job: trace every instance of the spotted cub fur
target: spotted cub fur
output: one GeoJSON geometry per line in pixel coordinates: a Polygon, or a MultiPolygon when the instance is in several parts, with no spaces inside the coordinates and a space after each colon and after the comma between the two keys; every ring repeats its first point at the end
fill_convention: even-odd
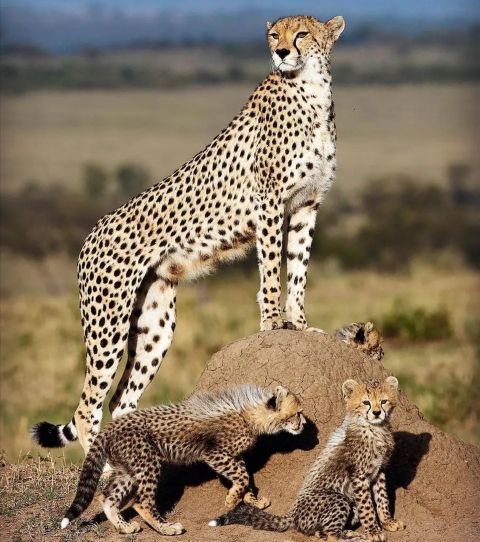
{"type": "Polygon", "coordinates": [[[342,424],[333,433],[307,475],[291,510],[286,516],[275,516],[242,504],[232,511],[209,523],[213,526],[237,523],[264,530],[283,531],[291,527],[307,535],[327,536],[327,541],[332,542],[360,535],[346,529],[348,519],[353,516],[355,524],[359,517],[368,541],[385,541],[385,536],[381,530],[394,531],[404,528],[403,523],[391,518],[386,488],[385,469],[394,447],[394,442],[389,423],[389,417],[397,402],[398,380],[391,375],[382,383],[375,381],[359,383],[353,380],[346,380],[342,387],[347,413],[342,424]]]}
{"type": "Polygon", "coordinates": [[[373,359],[380,360],[384,357],[384,351],[381,345],[383,341],[379,331],[375,327],[372,322],[363,323],[364,322],[353,323],[335,331],[335,337],[357,349],[373,359]]]}
{"type": "Polygon", "coordinates": [[[305,422],[297,398],[281,385],[272,391],[251,384],[216,393],[197,393],[179,404],[157,406],[125,415],[111,422],[96,438],[84,462],[76,495],[62,522],[63,529],[86,509],[92,500],[103,468],[108,460],[113,469],[103,495],[103,508],[107,517],[121,533],[136,533],[141,527],[135,522],[127,523],[120,514],[121,509],[131,504],[146,523],[160,533],[166,535],[180,534],[184,529],[180,523],[167,523],[157,510],[155,500],[156,487],[164,462],[187,464],[202,460],[219,474],[230,480],[232,484],[225,501],[227,507],[232,508],[242,500],[261,509],[269,505],[269,500],[255,497],[250,486],[249,476],[241,455],[253,445],[260,434],[273,434],[283,430],[298,435],[302,430],[305,422]]]}

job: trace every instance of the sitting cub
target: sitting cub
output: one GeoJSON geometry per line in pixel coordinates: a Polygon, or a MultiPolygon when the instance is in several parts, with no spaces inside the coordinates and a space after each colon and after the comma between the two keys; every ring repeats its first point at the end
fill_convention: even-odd
{"type": "Polygon", "coordinates": [[[347,412],[342,424],[332,433],[324,449],[315,461],[307,475],[290,512],[284,516],[276,516],[243,504],[226,514],[210,522],[211,526],[234,524],[250,525],[257,529],[276,531],[283,531],[293,528],[307,535],[326,536],[328,542],[334,542],[349,538],[358,538],[359,534],[346,529],[349,517],[353,517],[355,524],[359,519],[365,531],[365,540],[380,542],[386,540],[382,530],[395,531],[405,528],[401,522],[391,517],[386,486],[385,469],[394,447],[394,442],[389,423],[390,416],[397,402],[398,380],[390,375],[384,382],[372,381],[361,383],[349,379],[343,383],[342,390],[347,412]]]}

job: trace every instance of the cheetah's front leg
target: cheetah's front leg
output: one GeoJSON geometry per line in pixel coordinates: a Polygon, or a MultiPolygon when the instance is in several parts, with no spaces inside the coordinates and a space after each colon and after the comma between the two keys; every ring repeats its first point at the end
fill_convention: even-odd
{"type": "Polygon", "coordinates": [[[386,479],[385,474],[382,470],[378,475],[377,479],[373,485],[373,491],[378,517],[384,530],[391,531],[396,531],[403,530],[405,526],[402,521],[393,519],[390,514],[388,494],[386,487],[386,479]]]}
{"type": "Polygon", "coordinates": [[[232,509],[243,500],[248,503],[258,508],[265,508],[271,503],[268,499],[255,497],[250,488],[250,478],[243,459],[234,458],[227,454],[222,452],[216,452],[205,458],[206,463],[214,470],[232,482],[232,486],[229,490],[225,500],[225,505],[228,509],[232,509]]]}
{"type": "Polygon", "coordinates": [[[387,539],[378,526],[370,483],[367,477],[363,476],[352,480],[352,487],[361,525],[365,530],[367,539],[373,542],[383,542],[387,539]]]}
{"type": "Polygon", "coordinates": [[[317,210],[319,203],[316,199],[310,199],[291,214],[288,229],[287,260],[287,295],[285,309],[286,320],[285,325],[288,329],[303,330],[307,329],[307,324],[304,307],[307,272],[314,231],[317,210]]]}
{"type": "Polygon", "coordinates": [[[260,287],[257,297],[261,314],[261,331],[283,328],[283,322],[280,305],[281,287],[280,277],[284,207],[280,200],[279,194],[272,189],[272,192],[259,197],[257,203],[257,246],[260,280],[260,287]]]}

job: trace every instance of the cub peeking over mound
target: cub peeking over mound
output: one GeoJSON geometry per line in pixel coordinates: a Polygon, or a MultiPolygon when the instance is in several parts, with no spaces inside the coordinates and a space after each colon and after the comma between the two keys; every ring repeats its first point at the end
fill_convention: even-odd
{"type": "Polygon", "coordinates": [[[252,492],[248,473],[241,455],[253,446],[258,436],[286,431],[295,435],[301,433],[305,422],[298,399],[284,387],[279,386],[273,391],[253,385],[246,385],[214,393],[198,392],[179,404],[162,405],[132,412],[110,422],[94,441],[84,462],[75,498],[61,523],[63,529],[84,511],[92,501],[102,471],[107,461],[113,469],[103,493],[103,508],[107,517],[122,534],[133,533],[141,529],[137,522],[126,522],[119,512],[130,504],[152,528],[164,535],[180,534],[185,530],[180,523],[167,523],[157,510],[155,496],[162,465],[166,462],[185,464],[202,461],[233,483],[224,502],[231,509],[242,500],[258,508],[264,508],[270,504],[266,498],[258,499],[252,492]]]}
{"type": "Polygon", "coordinates": [[[352,523],[357,523],[359,519],[366,533],[366,540],[383,542],[385,538],[382,528],[388,531],[396,531],[404,528],[403,523],[391,518],[386,488],[385,469],[394,447],[394,442],[389,423],[390,416],[397,402],[398,380],[391,375],[382,383],[375,381],[360,383],[350,379],[343,383],[342,390],[347,412],[342,424],[332,433],[325,447],[310,469],[290,512],[284,516],[275,516],[242,503],[230,512],[210,522],[211,526],[234,524],[250,525],[260,530],[283,531],[293,528],[307,535],[327,536],[327,542],[341,541],[345,538],[358,538],[358,534],[346,529],[349,518],[353,517],[352,523]]]}

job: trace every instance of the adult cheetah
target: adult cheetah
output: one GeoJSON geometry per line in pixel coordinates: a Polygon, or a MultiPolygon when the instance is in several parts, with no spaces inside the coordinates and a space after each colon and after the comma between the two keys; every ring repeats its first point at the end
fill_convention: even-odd
{"type": "Polygon", "coordinates": [[[86,452],[99,430],[103,405],[128,341],[128,357],[123,375],[110,404],[111,416],[116,417],[135,409],[142,393],[154,377],[170,345],[175,327],[176,288],[179,282],[209,272],[220,262],[239,258],[256,240],[260,274],[260,289],[257,297],[261,315],[261,331],[284,327],[300,330],[308,329],[304,311],[304,299],[307,269],[317,210],[335,175],[336,134],[331,86],[330,55],[333,45],[344,29],[344,18],[336,17],[324,23],[310,16],[291,16],[267,24],[267,37],[274,69],[257,88],[239,114],[206,148],[172,174],[100,220],[85,241],[78,260],[80,306],[87,356],[86,376],[80,402],[71,423],[57,426],[44,422],[34,427],[33,436],[43,446],[56,447],[78,438],[86,452]],[[284,320],[280,304],[280,276],[283,226],[285,221],[288,227],[287,264],[287,294],[284,320]]]}

